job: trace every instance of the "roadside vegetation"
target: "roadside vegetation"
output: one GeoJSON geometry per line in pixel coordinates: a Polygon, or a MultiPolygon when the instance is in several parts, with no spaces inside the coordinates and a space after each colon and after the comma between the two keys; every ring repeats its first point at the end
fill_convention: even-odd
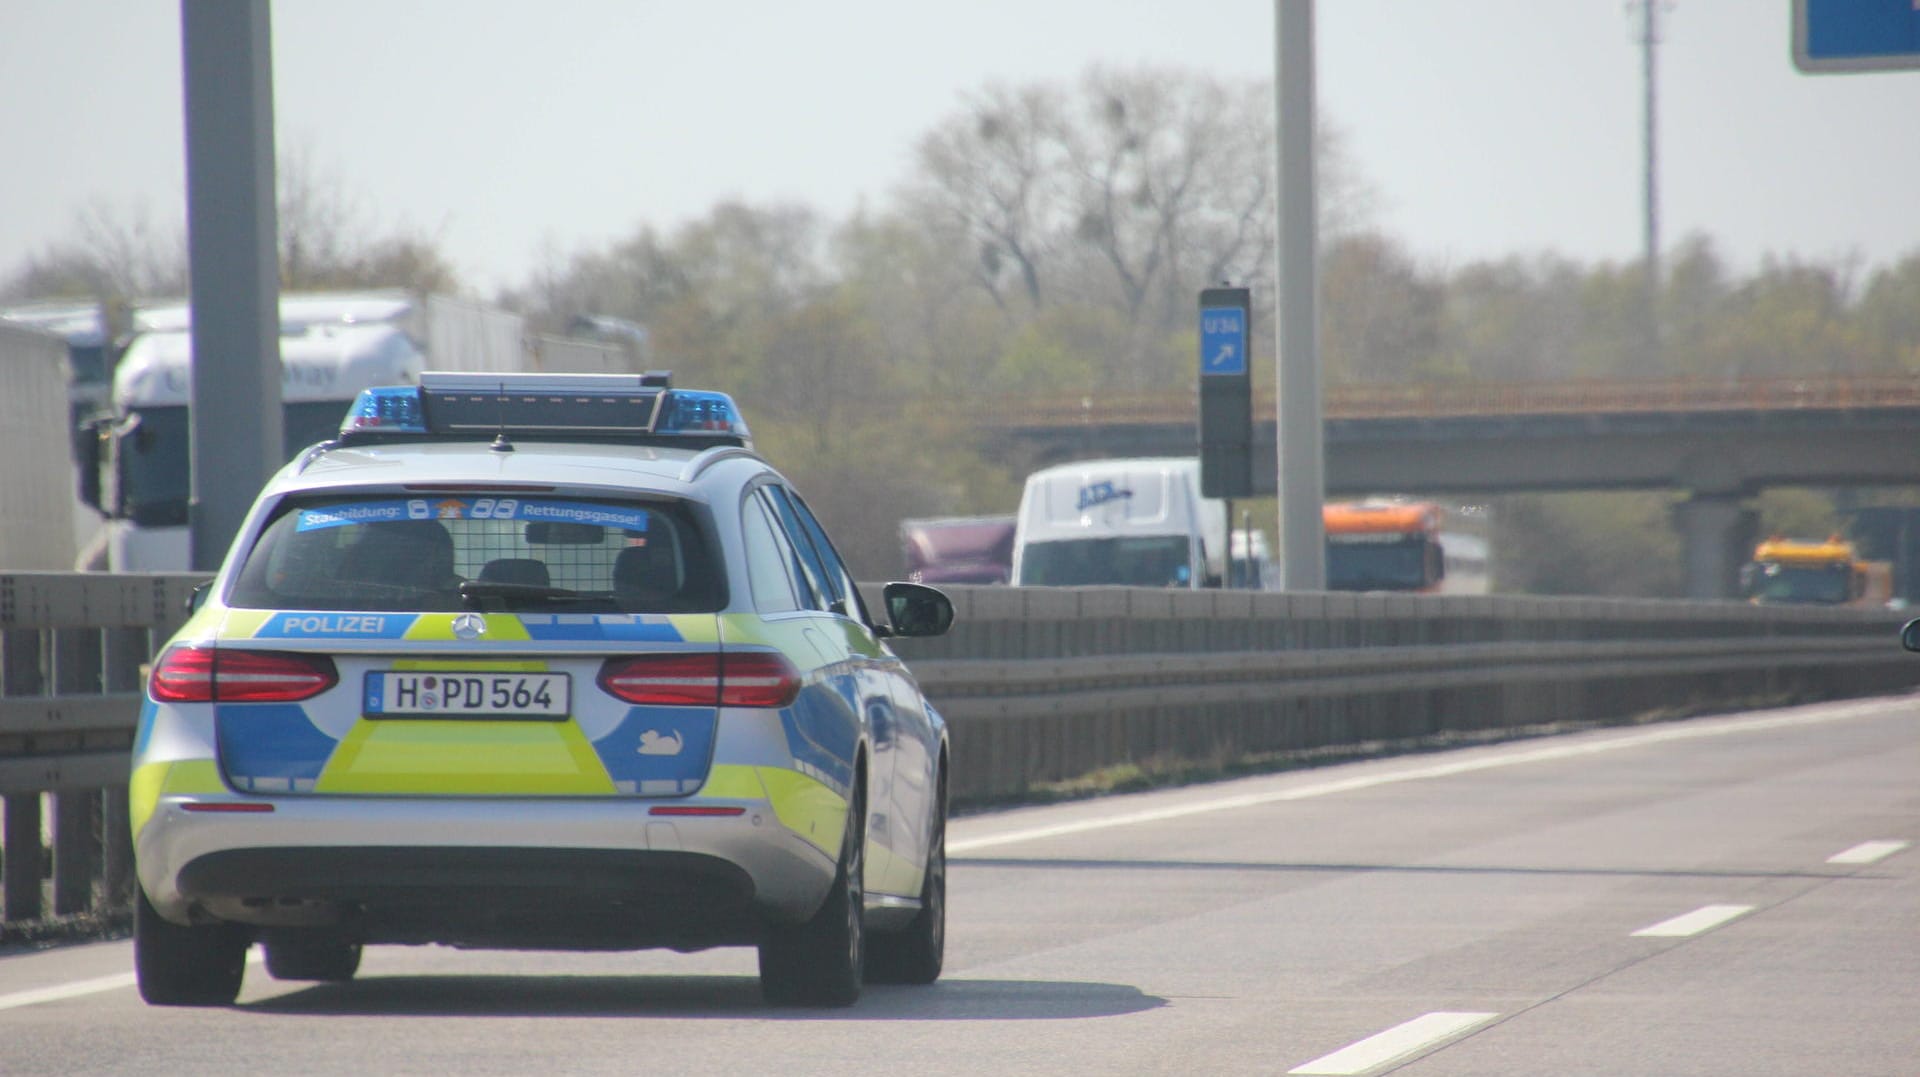
{"type": "MultiPolygon", "coordinates": [[[[1192,392],[1194,296],[1221,280],[1252,286],[1259,325],[1271,326],[1273,232],[1271,88],[1178,70],[1093,68],[1074,84],[990,85],[971,95],[921,138],[904,178],[879,206],[833,220],[804,205],[717,204],[701,218],[668,228],[642,222],[583,249],[554,253],[494,300],[559,333],[579,314],[612,315],[647,327],[650,366],[672,369],[683,384],[724,386],[742,401],[762,448],[794,476],[867,577],[900,571],[897,521],[908,517],[1011,512],[1025,468],[982,452],[969,418],[1009,396],[1092,397],[1115,391],[1192,392]]],[[[1920,373],[1920,250],[1887,267],[1774,255],[1749,271],[1730,267],[1707,235],[1687,236],[1666,253],[1650,325],[1644,267],[1638,263],[1580,263],[1543,250],[1461,265],[1427,265],[1373,223],[1374,193],[1343,152],[1338,129],[1322,124],[1322,353],[1326,384],[1867,376],[1920,373]]],[[[1680,559],[1666,493],[1505,496],[1490,505],[1498,591],[1678,596],[1680,559]]],[[[300,153],[280,162],[283,289],[402,287],[459,293],[463,286],[434,235],[385,223],[300,153]]],[[[89,297],[109,302],[185,293],[182,228],[97,205],[78,215],[72,237],[0,272],[0,302],[89,297]]],[[[1825,535],[1855,503],[1916,503],[1913,490],[1867,492],[1782,491],[1759,498],[1762,530],[1825,535]]]]}

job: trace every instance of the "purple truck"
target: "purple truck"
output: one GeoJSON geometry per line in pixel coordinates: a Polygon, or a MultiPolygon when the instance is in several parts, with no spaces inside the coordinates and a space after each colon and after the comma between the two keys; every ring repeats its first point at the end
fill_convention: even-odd
{"type": "Polygon", "coordinates": [[[909,581],[931,584],[1006,584],[1010,577],[1015,516],[990,516],[926,518],[901,521],[900,529],[909,581]]]}

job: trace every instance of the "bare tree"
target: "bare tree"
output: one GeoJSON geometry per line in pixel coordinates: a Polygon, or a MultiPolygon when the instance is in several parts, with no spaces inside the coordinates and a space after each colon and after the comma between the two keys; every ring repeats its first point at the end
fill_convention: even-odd
{"type": "Polygon", "coordinates": [[[187,253],[183,226],[157,223],[143,203],[123,211],[96,200],[75,213],[72,238],[54,243],[27,258],[0,287],[0,294],[16,299],[53,298],[83,298],[99,300],[121,300],[141,296],[178,296],[186,293],[187,253]]]}
{"type": "Polygon", "coordinates": [[[995,85],[968,99],[967,107],[921,140],[918,155],[923,178],[913,197],[940,218],[958,223],[978,242],[977,282],[1004,308],[1010,300],[1003,279],[1009,269],[1017,275],[1018,290],[1032,309],[1043,305],[1042,267],[1067,212],[1060,189],[1065,170],[1063,138],[1067,106],[1060,90],[1042,85],[1017,88],[995,85]]]}
{"type": "MultiPolygon", "coordinates": [[[[1274,125],[1271,86],[1254,80],[1230,82],[1182,70],[1093,68],[1071,89],[1045,85],[1010,88],[998,85],[973,98],[920,143],[917,178],[906,193],[907,212],[962,228],[980,253],[976,280],[1003,308],[1024,317],[1052,303],[1090,304],[1119,310],[1144,332],[1163,333],[1186,324],[1196,290],[1227,279],[1260,287],[1271,282],[1276,213],[1272,178],[1274,125]]],[[[1342,153],[1337,135],[1321,125],[1323,229],[1336,236],[1357,227],[1366,218],[1370,197],[1342,153]]]]}
{"type": "MultiPolygon", "coordinates": [[[[458,291],[458,277],[441,250],[438,237],[407,226],[378,226],[343,182],[319,170],[308,153],[297,148],[283,156],[277,166],[280,276],[283,289],[402,287],[445,292],[458,291]]],[[[184,296],[188,287],[188,252],[183,210],[158,222],[143,204],[122,212],[96,200],[77,213],[72,236],[32,256],[0,284],[0,295],[18,299],[69,297],[119,303],[148,298],[184,296]]]]}
{"type": "Polygon", "coordinates": [[[383,227],[375,224],[362,196],[322,169],[308,147],[297,145],[281,154],[276,167],[279,264],[281,288],[295,290],[403,287],[425,291],[458,291],[458,276],[442,252],[439,237],[405,224],[383,227]]]}
{"type": "Polygon", "coordinates": [[[1096,69],[1086,76],[1076,100],[1080,113],[1066,134],[1071,171],[1070,199],[1078,212],[1074,238],[1106,268],[1111,300],[1133,321],[1165,325],[1188,314],[1194,290],[1212,281],[1267,276],[1274,219],[1270,173],[1272,133],[1264,88],[1252,83],[1229,85],[1162,70],[1119,72],[1096,69]]]}

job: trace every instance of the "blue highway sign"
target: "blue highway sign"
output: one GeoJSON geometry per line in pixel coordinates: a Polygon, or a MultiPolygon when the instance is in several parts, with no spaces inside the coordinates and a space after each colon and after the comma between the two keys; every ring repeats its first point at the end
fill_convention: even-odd
{"type": "Polygon", "coordinates": [[[1208,307],[1201,310],[1201,328],[1200,371],[1201,375],[1244,376],[1247,372],[1247,328],[1246,311],[1237,307],[1208,307]]]}
{"type": "Polygon", "coordinates": [[[1800,71],[1811,74],[1881,71],[1920,68],[1920,0],[1793,0],[1794,63],[1800,71]]]}

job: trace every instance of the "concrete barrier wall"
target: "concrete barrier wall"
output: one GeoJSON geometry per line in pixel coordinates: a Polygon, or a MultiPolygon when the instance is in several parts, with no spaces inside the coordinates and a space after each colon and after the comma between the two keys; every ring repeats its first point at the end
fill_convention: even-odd
{"type": "MultiPolygon", "coordinates": [[[[954,795],[963,804],[1010,798],[1111,768],[1216,768],[1245,760],[1422,746],[1713,709],[1878,693],[1920,685],[1920,658],[1899,650],[1897,616],[1889,612],[1592,599],[954,587],[956,627],[939,639],[894,641],[952,727],[954,795]]],[[[99,912],[123,914],[132,891],[124,780],[141,696],[140,668],[184,619],[186,598],[200,575],[0,573],[0,795],[3,799],[0,938],[22,923],[99,912]]]]}

